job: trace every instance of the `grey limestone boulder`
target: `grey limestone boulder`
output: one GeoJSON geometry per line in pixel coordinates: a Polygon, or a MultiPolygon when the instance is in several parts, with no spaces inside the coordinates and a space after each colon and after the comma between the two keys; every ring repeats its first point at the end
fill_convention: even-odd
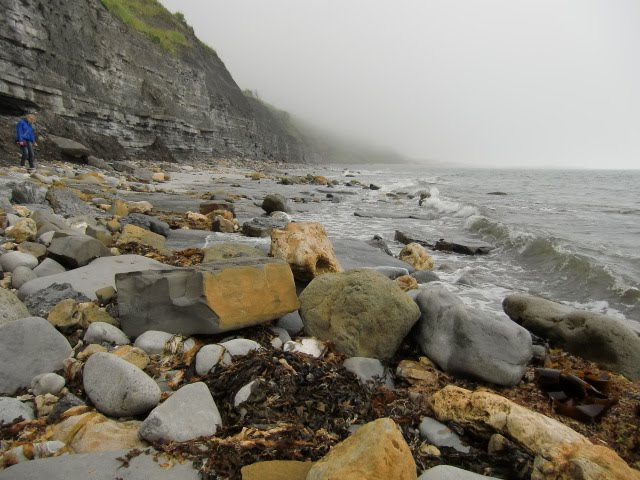
{"type": "Polygon", "coordinates": [[[505,298],[503,302],[504,311],[510,318],[535,334],[546,339],[574,354],[598,363],[611,370],[621,373],[634,381],[640,379],[640,339],[636,332],[619,319],[600,314],[575,309],[542,298],[524,294],[513,294],[505,298]]]}
{"type": "Polygon", "coordinates": [[[519,382],[532,355],[532,340],[528,331],[508,319],[466,307],[460,298],[449,292],[443,285],[428,284],[415,299],[422,313],[416,329],[418,342],[423,353],[441,367],[445,372],[456,375],[471,377],[500,385],[511,386],[519,382]]]}
{"type": "Polygon", "coordinates": [[[272,230],[277,229],[283,229],[289,222],[289,220],[271,217],[256,217],[242,224],[242,231],[243,235],[251,237],[267,237],[271,235],[272,230]]]}
{"type": "Polygon", "coordinates": [[[166,268],[167,266],[159,262],[140,255],[122,255],[111,257],[102,257],[95,260],[86,266],[61,273],[35,279],[22,286],[18,291],[18,297],[23,299],[55,284],[68,284],[76,291],[81,293],[90,299],[96,299],[95,290],[109,286],[115,287],[115,273],[143,270],[166,268]]]}
{"type": "Polygon", "coordinates": [[[8,322],[21,318],[29,317],[31,314],[27,307],[14,293],[4,288],[0,288],[0,326],[8,322]]]}
{"type": "Polygon", "coordinates": [[[86,394],[100,412],[113,417],[133,416],[147,412],[159,404],[161,391],[155,381],[139,368],[115,355],[107,353],[95,353],[89,357],[85,365],[83,375],[83,383],[86,394]]]}
{"type": "Polygon", "coordinates": [[[62,237],[54,238],[49,247],[49,256],[63,265],[69,268],[76,268],[85,266],[96,258],[110,256],[110,252],[99,240],[87,235],[72,235],[62,237]]]}
{"type": "Polygon", "coordinates": [[[63,362],[71,353],[72,349],[66,338],[61,334],[45,319],[36,317],[27,317],[4,324],[0,326],[0,394],[14,394],[19,388],[29,387],[33,378],[38,374],[54,372],[63,368],[63,362]]]}
{"type": "Polygon", "coordinates": [[[219,333],[225,331],[230,331],[268,322],[297,309],[299,305],[292,273],[288,264],[280,259],[266,258],[237,258],[203,264],[190,268],[172,268],[134,272],[115,275],[121,326],[124,332],[131,336],[136,336],[148,330],[155,330],[183,335],[219,333]]]}
{"type": "Polygon", "coordinates": [[[150,442],[165,441],[183,442],[202,437],[208,437],[214,435],[218,427],[222,425],[222,418],[207,386],[202,381],[184,386],[171,395],[168,399],[151,411],[141,426],[139,432],[140,436],[150,442]]]}
{"type": "Polygon", "coordinates": [[[56,274],[65,272],[67,270],[60,263],[50,258],[46,258],[37,266],[33,270],[37,277],[42,277],[56,274]]]}
{"type": "Polygon", "coordinates": [[[20,420],[30,420],[35,419],[33,407],[14,398],[6,397],[0,397],[0,426],[8,425],[20,420]]]}
{"type": "Polygon", "coordinates": [[[34,377],[31,382],[31,388],[35,396],[47,394],[58,395],[65,386],[66,382],[63,376],[53,373],[44,373],[34,377]]]}
{"type": "Polygon", "coordinates": [[[38,277],[36,273],[31,269],[25,266],[18,266],[13,272],[11,279],[11,285],[13,289],[18,289],[25,283],[38,277]]]}
{"type": "Polygon", "coordinates": [[[47,199],[56,214],[58,214],[65,218],[85,215],[100,216],[104,216],[104,212],[83,201],[71,189],[65,188],[50,188],[47,193],[47,199]]]}
{"type": "Polygon", "coordinates": [[[11,251],[0,256],[0,265],[5,272],[13,272],[17,267],[23,266],[32,269],[38,265],[38,258],[30,254],[17,251],[11,251]]]}
{"type": "Polygon", "coordinates": [[[63,137],[52,135],[48,135],[48,140],[52,142],[62,153],[69,156],[78,158],[88,156],[91,152],[87,147],[76,141],[63,137]]]}
{"type": "Polygon", "coordinates": [[[384,362],[390,360],[419,317],[420,312],[416,304],[391,280],[372,269],[361,269],[338,273],[323,274],[311,281],[300,296],[301,307],[300,312],[307,334],[322,340],[333,342],[338,350],[349,356],[376,358],[384,362]]]}
{"type": "Polygon", "coordinates": [[[113,345],[126,345],[131,343],[129,338],[118,328],[113,325],[103,322],[95,322],[90,324],[84,336],[84,341],[87,343],[93,343],[98,344],[107,343],[113,345]]]}
{"type": "Polygon", "coordinates": [[[199,472],[195,469],[190,461],[184,463],[172,462],[167,457],[143,450],[142,454],[133,456],[128,463],[128,467],[124,469],[121,459],[127,456],[129,450],[114,451],[60,456],[23,462],[8,468],[0,472],[0,480],[32,480],[36,479],[59,480],[112,480],[116,478],[123,480],[200,480],[199,472]],[[171,468],[166,468],[165,464],[171,464],[171,468]]]}
{"type": "Polygon", "coordinates": [[[12,199],[14,203],[21,204],[42,204],[46,202],[46,197],[47,189],[36,184],[30,181],[25,181],[16,184],[12,190],[12,199]]]}

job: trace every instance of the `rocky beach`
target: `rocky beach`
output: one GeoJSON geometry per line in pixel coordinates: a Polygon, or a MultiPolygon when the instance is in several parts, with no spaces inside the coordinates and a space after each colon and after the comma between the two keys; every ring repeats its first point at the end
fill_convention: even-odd
{"type": "MultiPolygon", "coordinates": [[[[506,317],[468,305],[439,277],[433,249],[462,261],[487,253],[492,246],[442,241],[435,245],[400,231],[395,239],[404,246],[395,254],[373,230],[369,240],[328,236],[323,224],[313,220],[314,211],[330,212],[340,194],[357,197],[379,187],[352,176],[337,181],[322,167],[268,163],[243,159],[177,163],[106,161],[83,154],[84,161],[42,163],[34,173],[6,164],[0,171],[1,228],[0,351],[0,479],[150,478],[257,479],[611,479],[640,479],[640,338],[629,322],[522,293],[509,294],[502,302],[506,317]]],[[[424,192],[390,192],[399,209],[426,199],[424,192]]]]}

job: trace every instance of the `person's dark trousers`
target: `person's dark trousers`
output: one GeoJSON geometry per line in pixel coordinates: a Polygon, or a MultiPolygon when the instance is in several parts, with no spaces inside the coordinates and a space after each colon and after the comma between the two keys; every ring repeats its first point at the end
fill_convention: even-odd
{"type": "Polygon", "coordinates": [[[29,161],[29,166],[32,170],[34,167],[34,159],[33,146],[31,142],[27,142],[25,146],[21,146],[22,156],[20,166],[25,167],[25,161],[29,161]]]}

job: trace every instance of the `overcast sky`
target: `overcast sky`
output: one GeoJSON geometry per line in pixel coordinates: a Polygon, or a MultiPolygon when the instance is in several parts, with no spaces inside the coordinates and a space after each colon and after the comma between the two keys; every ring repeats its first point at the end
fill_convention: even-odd
{"type": "Polygon", "coordinates": [[[172,11],[182,11],[200,39],[215,49],[241,88],[256,90],[264,100],[316,124],[376,142],[415,158],[480,166],[554,166],[608,168],[640,168],[640,0],[179,0],[160,0],[172,11]]]}

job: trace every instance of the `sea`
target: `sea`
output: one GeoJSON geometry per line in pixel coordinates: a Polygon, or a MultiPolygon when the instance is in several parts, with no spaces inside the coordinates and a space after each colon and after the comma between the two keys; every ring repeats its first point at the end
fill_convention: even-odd
{"type": "Polygon", "coordinates": [[[511,293],[522,292],[544,297],[569,306],[625,319],[637,327],[640,320],[640,170],[470,169],[395,164],[380,166],[329,166],[320,173],[338,184],[333,188],[317,190],[331,200],[291,215],[294,221],[318,221],[324,225],[330,237],[345,237],[369,240],[376,234],[385,240],[394,254],[398,254],[403,245],[395,240],[397,230],[429,243],[442,239],[458,239],[487,242],[494,247],[489,254],[473,256],[429,250],[435,261],[435,271],[446,286],[470,306],[503,315],[502,300],[511,293]],[[376,189],[344,186],[348,182],[355,180],[364,186],[374,185],[376,189]],[[430,195],[419,205],[419,197],[424,191],[430,195]]]}

